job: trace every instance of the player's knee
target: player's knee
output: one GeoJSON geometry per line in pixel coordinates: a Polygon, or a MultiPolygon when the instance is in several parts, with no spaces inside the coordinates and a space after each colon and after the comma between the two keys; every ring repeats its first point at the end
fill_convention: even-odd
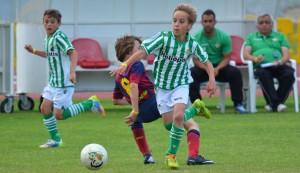
{"type": "Polygon", "coordinates": [[[54,112],[54,116],[55,116],[57,120],[63,120],[63,112],[55,111],[54,112]]]}
{"type": "Polygon", "coordinates": [[[174,122],[183,122],[184,120],[184,114],[183,113],[179,113],[175,115],[174,116],[174,122]]]}
{"type": "Polygon", "coordinates": [[[40,108],[40,110],[43,115],[47,115],[51,113],[53,111],[51,109],[46,106],[45,106],[42,104],[40,108]]]}
{"type": "Polygon", "coordinates": [[[172,126],[172,121],[171,123],[165,124],[164,125],[165,129],[169,131],[171,130],[172,126]]]}

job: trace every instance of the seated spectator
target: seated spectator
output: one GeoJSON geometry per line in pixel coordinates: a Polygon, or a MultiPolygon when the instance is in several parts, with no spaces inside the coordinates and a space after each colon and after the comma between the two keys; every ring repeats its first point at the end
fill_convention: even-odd
{"type": "Polygon", "coordinates": [[[264,97],[266,101],[265,111],[269,112],[282,112],[286,110],[287,106],[284,104],[292,88],[293,83],[295,82],[294,74],[294,69],[286,64],[289,59],[289,45],[285,37],[282,33],[272,31],[273,27],[273,19],[271,15],[268,14],[258,15],[256,22],[257,24],[258,32],[250,33],[247,37],[244,50],[244,55],[245,59],[253,61],[254,65],[254,76],[258,79],[263,92],[264,97]],[[275,88],[273,78],[277,78],[279,85],[277,89],[275,88]]]}
{"type": "MultiPolygon", "coordinates": [[[[242,104],[243,100],[243,93],[242,89],[243,85],[241,73],[239,69],[229,64],[231,58],[232,44],[230,36],[226,33],[214,27],[217,21],[216,20],[215,14],[212,10],[208,9],[202,14],[202,18],[201,23],[204,28],[194,34],[195,39],[207,53],[209,61],[213,64],[214,68],[214,72],[216,81],[223,82],[229,82],[232,98],[233,103],[234,101],[234,109],[235,113],[243,114],[248,113],[242,104]]],[[[202,99],[200,93],[199,94],[200,83],[206,82],[209,78],[203,64],[199,61],[194,59],[195,66],[190,69],[194,82],[190,84],[190,94],[189,94],[191,102],[193,102],[198,98],[202,99]]]]}

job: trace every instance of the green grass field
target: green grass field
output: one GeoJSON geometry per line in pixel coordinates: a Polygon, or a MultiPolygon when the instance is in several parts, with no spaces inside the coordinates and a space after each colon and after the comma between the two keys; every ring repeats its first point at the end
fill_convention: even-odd
{"type": "MultiPolygon", "coordinates": [[[[64,121],[58,121],[59,130],[64,142],[64,147],[52,149],[41,149],[37,147],[46,141],[48,135],[40,114],[37,110],[25,112],[17,110],[15,105],[15,112],[11,114],[0,114],[0,173],[22,172],[31,173],[35,172],[42,173],[92,172],[81,165],[79,156],[82,148],[88,143],[98,143],[104,146],[108,153],[108,163],[98,172],[123,173],[171,172],[164,164],[165,152],[168,146],[169,134],[164,128],[161,120],[148,124],[144,124],[148,141],[154,157],[157,163],[153,165],[144,165],[142,156],[138,150],[133,138],[129,127],[123,123],[123,119],[131,111],[130,107],[113,106],[109,98],[101,102],[105,106],[107,117],[103,119],[96,115],[88,112],[64,121]]],[[[177,159],[181,169],[173,171],[186,173],[190,172],[235,173],[243,172],[264,173],[268,172],[277,173],[292,173],[300,172],[300,113],[294,113],[292,97],[287,100],[288,111],[281,113],[266,113],[263,109],[264,101],[262,97],[258,97],[259,113],[244,115],[234,115],[232,104],[228,96],[226,103],[226,113],[222,114],[215,108],[215,104],[220,101],[217,97],[204,100],[213,114],[212,120],[208,120],[201,117],[194,118],[200,123],[201,135],[201,155],[216,162],[216,165],[186,166],[187,152],[186,136],[184,136],[177,155],[177,159]]]]}

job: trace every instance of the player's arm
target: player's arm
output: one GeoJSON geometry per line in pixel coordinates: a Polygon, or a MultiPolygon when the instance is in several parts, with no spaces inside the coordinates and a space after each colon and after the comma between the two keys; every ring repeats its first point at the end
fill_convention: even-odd
{"type": "Polygon", "coordinates": [[[201,69],[206,70],[206,66],[199,60],[197,58],[193,58],[193,62],[195,66],[201,69]]]}
{"type": "Polygon", "coordinates": [[[126,99],[122,98],[123,99],[112,99],[113,104],[115,105],[119,105],[123,106],[124,105],[129,105],[129,104],[126,99]]]}
{"type": "Polygon", "coordinates": [[[130,85],[130,96],[132,108],[132,112],[131,110],[130,115],[125,118],[125,122],[127,125],[131,125],[135,122],[136,118],[139,113],[139,91],[138,84],[133,82],[131,82],[130,85]]]}
{"type": "Polygon", "coordinates": [[[70,73],[70,81],[75,84],[76,82],[76,69],[78,56],[76,50],[72,49],[69,49],[67,52],[70,57],[71,62],[70,73]]]}
{"type": "Polygon", "coordinates": [[[23,47],[27,50],[27,51],[33,54],[37,55],[41,57],[46,58],[46,56],[45,51],[41,50],[37,50],[32,47],[31,45],[27,44],[23,47]]]}
{"type": "Polygon", "coordinates": [[[122,65],[117,68],[112,70],[110,73],[111,77],[112,76],[116,74],[119,74],[125,71],[128,65],[130,65],[140,60],[145,56],[146,56],[146,51],[142,49],[141,49],[137,51],[131,56],[131,57],[124,62],[123,61],[122,65]]]}
{"type": "Polygon", "coordinates": [[[208,59],[207,61],[202,64],[206,67],[205,68],[207,73],[209,77],[209,79],[208,83],[206,87],[206,89],[209,95],[210,98],[212,94],[215,94],[216,90],[216,85],[215,81],[214,68],[210,61],[208,59]]]}

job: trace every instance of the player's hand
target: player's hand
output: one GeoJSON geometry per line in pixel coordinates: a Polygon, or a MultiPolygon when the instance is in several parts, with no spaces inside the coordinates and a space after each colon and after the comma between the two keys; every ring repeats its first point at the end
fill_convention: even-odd
{"type": "Polygon", "coordinates": [[[129,126],[133,124],[136,120],[137,115],[131,112],[130,115],[125,118],[125,123],[129,126]]]}
{"type": "Polygon", "coordinates": [[[76,84],[76,72],[71,72],[70,74],[70,78],[69,78],[72,83],[75,84],[76,84]]]}
{"type": "Polygon", "coordinates": [[[216,93],[216,86],[215,82],[209,81],[207,84],[206,89],[208,93],[209,97],[210,97],[214,94],[216,93]]]}
{"type": "Polygon", "coordinates": [[[31,45],[30,44],[26,44],[24,47],[28,52],[32,53],[33,51],[33,49],[31,45]]]}
{"type": "Polygon", "coordinates": [[[125,71],[126,69],[126,67],[121,65],[122,66],[120,66],[117,68],[112,70],[110,73],[111,76],[118,75],[125,71]]]}

